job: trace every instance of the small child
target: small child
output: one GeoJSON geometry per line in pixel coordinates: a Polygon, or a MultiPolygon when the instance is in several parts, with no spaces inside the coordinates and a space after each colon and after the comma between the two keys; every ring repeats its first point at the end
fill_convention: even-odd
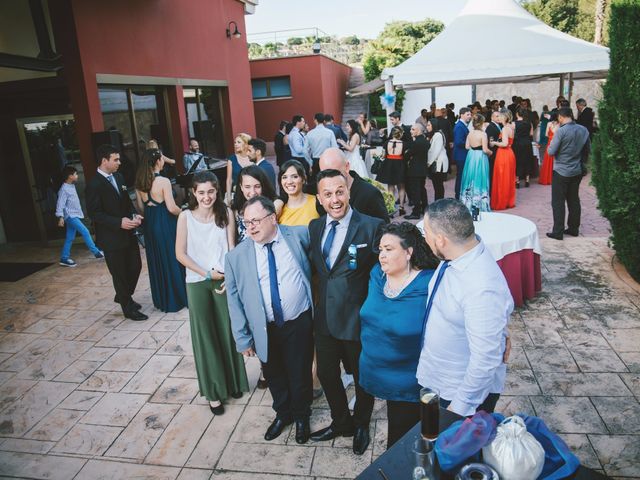
{"type": "Polygon", "coordinates": [[[104,254],[96,246],[92,238],[90,233],[82,221],[84,217],[75,185],[78,179],[77,170],[72,166],[64,166],[62,173],[64,181],[58,193],[58,198],[56,208],[56,217],[58,217],[58,227],[64,227],[66,223],[66,239],[63,247],[59,264],[68,267],[75,267],[77,264],[70,257],[71,246],[77,231],[81,234],[87,246],[97,259],[104,258],[104,254]]]}

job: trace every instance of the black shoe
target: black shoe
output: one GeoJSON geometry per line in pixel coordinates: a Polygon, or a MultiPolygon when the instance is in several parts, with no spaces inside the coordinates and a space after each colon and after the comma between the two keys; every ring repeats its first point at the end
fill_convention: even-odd
{"type": "Polygon", "coordinates": [[[571,236],[578,237],[579,235],[579,233],[576,229],[575,231],[570,229],[565,229],[563,233],[571,236]]]}
{"type": "Polygon", "coordinates": [[[296,428],[296,433],[295,437],[296,443],[301,444],[305,444],[309,440],[310,434],[310,429],[309,420],[308,418],[304,420],[298,420],[295,422],[296,428]]]}
{"type": "MultiPolygon", "coordinates": [[[[132,299],[131,298],[130,306],[134,308],[132,309],[139,310],[143,307],[132,299]]],[[[114,302],[116,303],[120,303],[118,300],[117,296],[114,296],[114,302]]]]}
{"type": "Polygon", "coordinates": [[[357,455],[362,455],[366,451],[369,444],[370,443],[369,428],[368,426],[364,427],[356,427],[354,436],[353,441],[353,452],[357,455]]]}
{"type": "Polygon", "coordinates": [[[223,415],[225,411],[224,406],[221,402],[221,404],[215,407],[209,405],[211,412],[215,415],[223,415]]]}
{"type": "Polygon", "coordinates": [[[417,213],[413,213],[409,215],[405,215],[404,218],[408,220],[416,220],[422,218],[420,217],[422,216],[417,213]]]}
{"type": "Polygon", "coordinates": [[[148,319],[149,317],[141,312],[140,311],[131,309],[130,311],[124,312],[124,314],[125,318],[130,319],[136,321],[143,321],[148,319]]]}
{"type": "Polygon", "coordinates": [[[281,435],[282,432],[286,426],[291,424],[292,421],[286,422],[278,418],[276,418],[271,424],[264,435],[264,439],[268,441],[274,440],[276,438],[281,435]]]}
{"type": "Polygon", "coordinates": [[[268,385],[266,379],[259,378],[258,382],[257,383],[257,388],[260,389],[266,389],[268,385]]]}
{"type": "Polygon", "coordinates": [[[315,432],[310,435],[311,440],[316,441],[328,441],[341,436],[346,437],[350,437],[354,434],[352,430],[342,432],[334,430],[332,426],[329,426],[315,432]]]}
{"type": "Polygon", "coordinates": [[[552,232],[549,232],[545,234],[547,237],[558,240],[563,240],[563,234],[556,234],[552,232]]]}
{"type": "Polygon", "coordinates": [[[236,393],[232,393],[231,396],[232,398],[237,399],[241,398],[243,395],[243,393],[241,392],[234,392],[236,393]]]}

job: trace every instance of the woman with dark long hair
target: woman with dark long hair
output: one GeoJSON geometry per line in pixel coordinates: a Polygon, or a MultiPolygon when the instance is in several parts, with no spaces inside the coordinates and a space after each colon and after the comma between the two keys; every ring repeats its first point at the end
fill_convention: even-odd
{"type": "Polygon", "coordinates": [[[517,108],[516,115],[514,137],[512,148],[514,152],[516,160],[516,176],[517,174],[516,188],[520,188],[520,181],[525,179],[525,187],[529,187],[530,176],[532,175],[534,168],[533,164],[534,160],[532,143],[533,127],[529,120],[529,115],[527,110],[522,108],[517,108]]]}
{"type": "Polygon", "coordinates": [[[189,317],[194,357],[200,392],[209,402],[211,411],[216,415],[224,413],[223,401],[229,397],[240,398],[249,388],[242,355],[237,352],[231,330],[224,280],[224,262],[226,253],[235,246],[235,222],[231,211],[224,203],[217,178],[212,172],[204,171],[195,174],[188,208],[179,215],[176,242],[176,257],[186,268],[187,293],[189,302],[189,317]]]}
{"type": "Polygon", "coordinates": [[[279,177],[282,199],[287,200],[278,219],[279,224],[290,226],[308,226],[311,220],[319,217],[316,207],[316,196],[305,193],[303,189],[306,183],[306,174],[303,166],[299,161],[291,159],[284,163],[281,167],[279,177]]]}
{"type": "Polygon", "coordinates": [[[363,159],[361,155],[360,148],[361,138],[359,132],[359,124],[354,120],[352,119],[347,122],[346,132],[348,136],[348,143],[341,139],[336,140],[345,150],[346,157],[350,164],[350,170],[355,171],[357,175],[363,178],[368,178],[369,176],[363,159]]]}
{"type": "Polygon", "coordinates": [[[187,305],[187,298],[184,277],[184,269],[178,262],[175,255],[176,221],[181,210],[176,204],[169,179],[160,175],[165,163],[165,156],[157,149],[146,149],[143,155],[136,176],[136,199],[138,208],[145,219],[143,226],[147,262],[149,273],[150,287],[154,306],[164,312],[177,312],[187,305]]]}
{"type": "Polygon", "coordinates": [[[409,221],[396,224],[392,223],[383,226],[379,246],[379,262],[371,271],[367,298],[360,309],[362,350],[360,356],[359,383],[364,390],[378,398],[386,400],[388,422],[387,449],[391,446],[415,425],[420,420],[419,392],[420,388],[415,375],[422,345],[422,329],[429,282],[439,262],[432,252],[418,228],[409,221]]]}

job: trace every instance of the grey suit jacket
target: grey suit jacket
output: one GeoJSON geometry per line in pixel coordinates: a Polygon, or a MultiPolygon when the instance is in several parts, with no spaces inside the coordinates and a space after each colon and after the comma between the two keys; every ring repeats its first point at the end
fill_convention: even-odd
{"type": "MultiPolygon", "coordinates": [[[[267,318],[260,288],[254,242],[248,237],[226,255],[225,266],[225,283],[232,330],[238,352],[243,352],[252,347],[261,361],[266,363],[268,358],[267,323],[267,318]]],[[[309,248],[309,233],[306,227],[281,225],[279,228],[302,272],[308,297],[312,302],[311,285],[311,268],[308,256],[309,248]]]]}

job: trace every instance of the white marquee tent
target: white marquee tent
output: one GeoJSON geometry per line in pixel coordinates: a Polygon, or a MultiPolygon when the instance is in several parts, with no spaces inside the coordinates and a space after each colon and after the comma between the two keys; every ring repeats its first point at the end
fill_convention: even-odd
{"type": "Polygon", "coordinates": [[[605,78],[609,67],[609,50],[551,28],[530,14],[514,0],[468,0],[467,5],[445,30],[413,56],[398,66],[383,70],[381,77],[385,81],[388,93],[391,89],[391,85],[408,90],[442,86],[535,81],[571,74],[573,79],[605,78]]]}

